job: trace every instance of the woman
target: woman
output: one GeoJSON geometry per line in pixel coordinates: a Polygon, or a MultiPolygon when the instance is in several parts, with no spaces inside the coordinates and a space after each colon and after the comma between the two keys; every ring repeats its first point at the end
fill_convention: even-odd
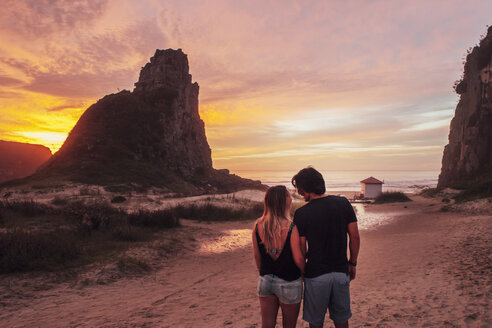
{"type": "Polygon", "coordinates": [[[255,261],[260,274],[258,288],[263,328],[275,327],[279,305],[282,311],[283,328],[296,327],[302,294],[302,279],[300,274],[304,272],[305,260],[300,247],[298,231],[290,217],[292,199],[285,186],[275,186],[268,189],[265,195],[263,215],[255,223],[252,236],[255,261]]]}

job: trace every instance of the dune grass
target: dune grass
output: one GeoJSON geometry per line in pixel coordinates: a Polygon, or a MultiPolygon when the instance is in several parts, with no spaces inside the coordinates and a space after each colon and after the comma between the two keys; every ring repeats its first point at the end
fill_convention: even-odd
{"type": "Polygon", "coordinates": [[[22,272],[29,271],[55,271],[78,266],[111,257],[111,254],[120,253],[135,243],[149,241],[154,239],[158,231],[175,227],[179,225],[179,219],[172,213],[166,217],[153,213],[154,224],[143,224],[142,213],[131,216],[104,203],[86,204],[82,202],[72,202],[61,208],[54,208],[44,205],[29,201],[27,202],[0,202],[0,273],[22,272]]]}
{"type": "Polygon", "coordinates": [[[436,197],[439,193],[441,191],[437,188],[424,188],[419,194],[419,195],[430,198],[436,197]]]}
{"type": "Polygon", "coordinates": [[[216,221],[239,220],[249,220],[257,218],[263,213],[263,204],[260,202],[246,202],[236,207],[219,206],[209,202],[201,204],[196,204],[178,205],[172,209],[177,217],[186,219],[204,221],[216,221]]]}
{"type": "Polygon", "coordinates": [[[120,195],[116,196],[111,199],[111,203],[122,203],[126,201],[127,199],[123,196],[120,195]]]}
{"type": "MultiPolygon", "coordinates": [[[[40,204],[33,201],[12,202],[0,201],[0,274],[5,273],[33,271],[56,271],[80,266],[97,261],[111,260],[136,243],[146,242],[154,240],[157,232],[180,226],[180,218],[204,221],[214,221],[254,219],[260,216],[263,210],[261,202],[241,201],[233,207],[219,206],[211,203],[178,205],[172,208],[153,211],[141,210],[131,213],[127,213],[106,203],[86,203],[79,201],[66,203],[57,201],[57,207],[40,204]]],[[[138,262],[126,258],[117,263],[121,271],[149,271],[138,262]]],[[[168,245],[170,250],[173,245],[168,245]]]]}
{"type": "Polygon", "coordinates": [[[128,223],[134,226],[165,229],[174,227],[179,225],[179,217],[173,209],[163,209],[165,210],[150,211],[144,210],[140,210],[134,213],[128,214],[128,223]]]}
{"type": "Polygon", "coordinates": [[[488,198],[492,197],[492,174],[488,174],[480,177],[471,183],[463,190],[458,194],[453,197],[457,203],[463,203],[461,202],[471,201],[484,198],[488,198]]]}
{"type": "Polygon", "coordinates": [[[82,238],[74,232],[61,230],[45,231],[30,231],[23,229],[15,229],[4,233],[0,233],[0,273],[4,273],[37,270],[51,270],[58,267],[63,264],[79,259],[82,255],[84,251],[82,238]]]}
{"type": "Polygon", "coordinates": [[[68,199],[59,196],[55,196],[51,201],[51,204],[59,206],[63,206],[69,204],[68,199]]]}
{"type": "Polygon", "coordinates": [[[0,201],[0,212],[3,212],[7,210],[13,211],[18,213],[26,217],[33,217],[42,215],[47,214],[51,212],[51,208],[49,206],[35,202],[32,200],[24,200],[20,201],[0,201]]]}
{"type": "Polygon", "coordinates": [[[466,185],[452,186],[457,192],[453,194],[445,193],[445,189],[431,188],[425,189],[419,194],[425,197],[444,197],[442,201],[448,203],[449,198],[455,199],[456,203],[461,203],[474,200],[492,197],[492,173],[484,174],[468,183],[466,185]]]}
{"type": "Polygon", "coordinates": [[[383,192],[377,197],[376,197],[374,202],[378,204],[386,203],[399,202],[407,202],[412,200],[402,192],[383,192]]]}

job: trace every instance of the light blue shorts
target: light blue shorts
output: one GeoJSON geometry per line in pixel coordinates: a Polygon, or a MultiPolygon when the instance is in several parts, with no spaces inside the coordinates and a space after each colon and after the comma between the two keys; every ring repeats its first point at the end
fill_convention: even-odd
{"type": "Polygon", "coordinates": [[[268,275],[260,276],[259,278],[257,291],[260,297],[264,297],[274,295],[278,298],[281,303],[286,304],[296,304],[301,302],[302,296],[303,287],[302,282],[302,278],[292,281],[287,281],[280,278],[276,276],[270,274],[268,275]]]}
{"type": "Polygon", "coordinates": [[[313,325],[322,326],[324,321],[327,309],[329,310],[330,318],[336,323],[345,323],[352,315],[350,307],[350,293],[349,289],[350,283],[350,279],[347,274],[339,272],[332,272],[313,278],[304,278],[305,285],[303,319],[313,325]]]}

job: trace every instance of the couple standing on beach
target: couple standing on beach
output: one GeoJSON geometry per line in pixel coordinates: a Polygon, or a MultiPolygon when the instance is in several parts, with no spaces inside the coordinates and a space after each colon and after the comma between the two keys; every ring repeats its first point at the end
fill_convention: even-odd
{"type": "Polygon", "coordinates": [[[311,166],[298,172],[292,179],[292,183],[296,190],[308,203],[296,210],[293,222],[290,217],[292,199],[285,186],[275,186],[268,189],[265,195],[263,215],[255,223],[252,236],[255,261],[260,274],[258,286],[262,323],[262,328],[275,327],[279,306],[282,310],[283,328],[295,327],[299,313],[304,281],[304,296],[303,319],[309,323],[311,328],[323,326],[325,315],[327,310],[336,327],[348,327],[348,320],[351,316],[349,286],[355,275],[360,242],[356,217],[353,209],[347,198],[325,195],[325,183],[321,174],[311,166]],[[350,261],[347,257],[347,235],[349,240],[350,261]]]}

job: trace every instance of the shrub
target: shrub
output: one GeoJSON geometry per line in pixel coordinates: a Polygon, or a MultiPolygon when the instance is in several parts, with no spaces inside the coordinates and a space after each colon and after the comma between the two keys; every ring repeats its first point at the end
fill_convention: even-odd
{"type": "Polygon", "coordinates": [[[403,193],[401,192],[383,192],[375,199],[375,203],[383,203],[400,202],[404,202],[411,201],[411,199],[403,193]]]}
{"type": "Polygon", "coordinates": [[[52,199],[51,204],[61,206],[67,205],[68,204],[68,200],[66,198],[62,198],[59,196],[54,196],[56,197],[52,199]]]}
{"type": "Polygon", "coordinates": [[[121,203],[126,201],[126,198],[123,196],[116,196],[111,199],[111,203],[121,203]]]}
{"type": "Polygon", "coordinates": [[[179,220],[176,214],[176,211],[172,209],[166,209],[162,210],[154,211],[140,210],[134,213],[128,214],[128,220],[129,224],[136,226],[148,227],[159,228],[161,229],[166,228],[171,228],[179,225],[179,220]]]}
{"type": "Polygon", "coordinates": [[[425,197],[430,197],[430,198],[434,197],[438,194],[440,190],[436,188],[425,188],[418,194],[425,197]]]}
{"type": "Polygon", "coordinates": [[[51,271],[65,265],[74,260],[78,259],[83,253],[83,246],[79,238],[73,233],[69,231],[59,229],[54,231],[44,232],[39,231],[35,233],[20,229],[16,229],[5,233],[0,233],[0,273],[5,273],[34,270],[46,270],[51,271]]]}
{"type": "Polygon", "coordinates": [[[125,216],[125,213],[117,209],[116,209],[105,203],[84,204],[83,202],[73,202],[66,206],[63,211],[66,217],[85,229],[91,230],[104,229],[121,224],[125,216]]]}
{"type": "Polygon", "coordinates": [[[448,212],[453,208],[449,205],[444,205],[446,206],[442,206],[440,209],[441,212],[448,212]]]}
{"type": "Polygon", "coordinates": [[[88,195],[90,195],[91,191],[90,189],[86,187],[82,187],[81,189],[80,187],[79,194],[79,195],[83,196],[88,195]]]}
{"type": "Polygon", "coordinates": [[[27,217],[32,217],[44,215],[50,213],[51,209],[46,205],[35,202],[32,200],[25,200],[23,201],[8,201],[0,202],[0,210],[10,210],[14,212],[19,213],[27,217]]]}
{"type": "Polygon", "coordinates": [[[121,193],[124,192],[128,192],[132,191],[132,188],[130,186],[124,185],[110,185],[104,187],[104,190],[108,192],[117,192],[121,193]]]}
{"type": "Polygon", "coordinates": [[[120,258],[118,262],[117,261],[117,266],[120,271],[127,273],[139,273],[149,271],[151,270],[151,266],[144,262],[139,260],[132,257],[125,256],[125,257],[120,258]]]}
{"type": "Polygon", "coordinates": [[[209,203],[202,204],[180,205],[174,208],[174,210],[178,217],[194,220],[213,221],[219,221],[243,219],[252,219],[261,216],[263,209],[263,204],[260,202],[255,202],[252,204],[237,208],[234,208],[219,206],[209,203]]]}
{"type": "MultiPolygon", "coordinates": [[[[175,210],[171,209],[152,212],[148,211],[141,211],[132,214],[128,214],[105,203],[86,204],[82,201],[69,203],[64,207],[54,210],[44,205],[30,202],[0,202],[0,224],[7,226],[1,222],[3,218],[10,223],[14,217],[16,222],[29,221],[29,225],[22,225],[32,227],[32,231],[22,228],[8,228],[6,232],[0,232],[0,273],[16,272],[38,270],[46,270],[50,271],[92,262],[113,252],[122,250],[130,245],[127,243],[151,240],[156,236],[151,228],[166,229],[179,225],[179,221],[175,210]],[[36,215],[45,212],[50,215],[41,215],[42,220],[24,220],[29,215],[36,215]],[[54,229],[53,226],[63,226],[65,229],[54,229]],[[46,227],[45,222],[55,223],[46,227]],[[10,213],[14,211],[19,213],[10,213]]],[[[123,271],[139,269],[144,272],[146,263],[135,262],[131,260],[123,259],[119,265],[123,271]]]]}
{"type": "Polygon", "coordinates": [[[492,175],[488,174],[477,179],[472,183],[464,190],[458,194],[453,197],[458,203],[484,198],[492,197],[492,175]]]}
{"type": "Polygon", "coordinates": [[[134,242],[143,241],[149,238],[147,233],[146,235],[143,231],[129,225],[123,225],[114,229],[112,233],[112,236],[115,240],[129,242],[134,242]]]}

